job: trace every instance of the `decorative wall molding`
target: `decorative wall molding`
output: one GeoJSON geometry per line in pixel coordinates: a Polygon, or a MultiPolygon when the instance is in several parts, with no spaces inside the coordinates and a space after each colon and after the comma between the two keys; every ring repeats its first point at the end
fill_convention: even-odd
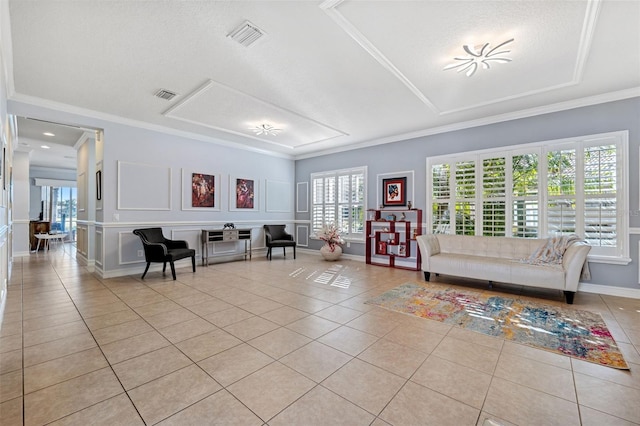
{"type": "Polygon", "coordinates": [[[280,181],[265,179],[265,196],[266,200],[265,207],[265,212],[282,212],[287,213],[291,212],[291,182],[280,181]]]}
{"type": "Polygon", "coordinates": [[[306,182],[296,182],[296,213],[309,213],[309,182],[305,181],[306,182]]]}
{"type": "Polygon", "coordinates": [[[118,161],[117,170],[117,210],[171,210],[171,167],[128,162],[122,161],[118,161]]]}
{"type": "Polygon", "coordinates": [[[296,227],[296,241],[298,246],[304,247],[308,247],[309,239],[309,226],[307,225],[301,225],[297,224],[296,227]]]}

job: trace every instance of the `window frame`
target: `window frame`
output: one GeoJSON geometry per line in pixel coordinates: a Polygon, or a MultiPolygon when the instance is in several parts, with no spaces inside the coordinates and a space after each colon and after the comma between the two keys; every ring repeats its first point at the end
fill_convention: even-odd
{"type": "MultiPolygon", "coordinates": [[[[361,206],[363,224],[361,233],[343,233],[342,236],[345,241],[356,242],[365,242],[366,225],[367,191],[368,186],[367,173],[367,166],[360,166],[343,169],[311,173],[310,178],[311,192],[310,196],[311,200],[310,230],[312,239],[318,239],[315,236],[319,228],[315,226],[315,222],[316,208],[321,205],[324,213],[327,206],[334,205],[334,217],[339,221],[340,209],[346,205],[349,212],[353,212],[354,207],[361,206]],[[363,185],[362,202],[341,202],[340,192],[340,176],[349,176],[350,181],[353,174],[361,174],[363,185]],[[333,199],[333,203],[327,203],[325,188],[323,183],[322,203],[316,203],[316,190],[315,179],[335,178],[333,199]]],[[[353,229],[354,218],[349,215],[348,224],[349,229],[353,229]]],[[[329,223],[324,220],[327,214],[323,214],[323,225],[329,223]]],[[[350,190],[349,200],[353,200],[352,193],[350,190]]]]}
{"type": "MultiPolygon", "coordinates": [[[[426,220],[427,232],[433,232],[434,227],[433,207],[434,203],[443,203],[443,198],[434,198],[432,194],[433,176],[433,167],[448,164],[450,168],[449,209],[454,212],[456,203],[455,166],[459,162],[475,161],[476,183],[476,198],[475,235],[483,235],[483,205],[488,198],[484,196],[483,186],[484,161],[488,159],[504,157],[508,160],[505,172],[505,194],[506,216],[505,221],[506,235],[513,236],[513,203],[516,198],[513,189],[513,157],[526,154],[538,154],[538,170],[537,174],[538,190],[537,198],[538,208],[537,238],[545,238],[548,234],[548,202],[556,197],[548,195],[547,174],[549,153],[565,149],[575,149],[576,161],[575,185],[580,188],[573,197],[576,203],[576,232],[583,237],[586,230],[584,225],[586,208],[585,198],[599,198],[595,196],[586,196],[582,192],[585,174],[584,167],[585,150],[590,147],[609,145],[614,145],[616,150],[616,194],[613,198],[616,202],[616,243],[615,248],[593,246],[588,260],[598,263],[605,263],[626,265],[631,262],[629,251],[629,219],[627,214],[629,206],[629,166],[628,162],[629,140],[629,130],[625,130],[584,136],[537,142],[519,145],[456,153],[426,158],[426,220]]],[[[455,224],[451,222],[449,227],[444,227],[446,233],[455,233],[455,224]]]]}

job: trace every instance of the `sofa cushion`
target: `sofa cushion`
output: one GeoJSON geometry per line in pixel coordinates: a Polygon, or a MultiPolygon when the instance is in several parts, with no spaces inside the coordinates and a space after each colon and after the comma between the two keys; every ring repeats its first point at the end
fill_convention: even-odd
{"type": "Polygon", "coordinates": [[[540,247],[545,244],[546,239],[526,239],[520,238],[498,237],[472,236],[460,235],[438,234],[437,237],[441,253],[453,253],[496,258],[513,259],[520,259],[527,258],[540,247]]]}

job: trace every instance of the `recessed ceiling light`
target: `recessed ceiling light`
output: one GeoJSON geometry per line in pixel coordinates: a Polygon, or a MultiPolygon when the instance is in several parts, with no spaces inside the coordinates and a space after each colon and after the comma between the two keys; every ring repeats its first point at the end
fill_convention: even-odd
{"type": "Polygon", "coordinates": [[[44,132],[43,135],[51,137],[55,136],[55,134],[50,132],[44,132]]]}
{"type": "Polygon", "coordinates": [[[490,62],[504,63],[511,62],[512,59],[502,56],[497,56],[507,54],[511,50],[505,50],[497,51],[501,48],[514,41],[514,37],[490,49],[490,43],[486,43],[482,45],[470,46],[472,45],[463,45],[463,48],[467,55],[462,57],[454,57],[455,62],[445,67],[444,70],[447,70],[459,68],[457,72],[462,72],[466,71],[466,76],[470,77],[476,72],[480,65],[485,69],[490,69],[490,62]]]}
{"type": "Polygon", "coordinates": [[[41,148],[46,149],[50,149],[50,146],[45,145],[41,145],[41,148]]]}
{"type": "Polygon", "coordinates": [[[276,128],[273,126],[269,124],[262,124],[249,128],[257,135],[263,135],[277,136],[282,130],[283,129],[276,128]]]}

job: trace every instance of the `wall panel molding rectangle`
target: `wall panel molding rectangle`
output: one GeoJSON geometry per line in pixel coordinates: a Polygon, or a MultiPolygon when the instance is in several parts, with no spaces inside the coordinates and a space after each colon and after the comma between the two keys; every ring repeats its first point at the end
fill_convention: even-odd
{"type": "Polygon", "coordinates": [[[171,210],[171,167],[118,161],[117,192],[117,208],[120,210],[171,210]]]}

